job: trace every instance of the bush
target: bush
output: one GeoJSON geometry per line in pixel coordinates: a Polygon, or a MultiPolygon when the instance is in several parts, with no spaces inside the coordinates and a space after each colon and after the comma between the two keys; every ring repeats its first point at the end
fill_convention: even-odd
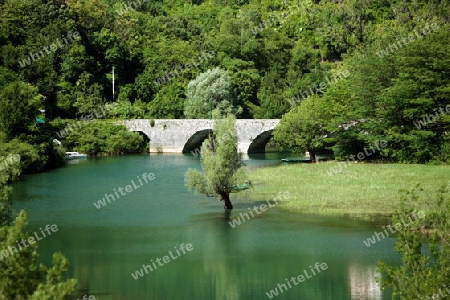
{"type": "Polygon", "coordinates": [[[16,155],[20,155],[20,162],[17,167],[19,168],[19,174],[22,173],[26,174],[35,173],[49,168],[61,166],[63,163],[63,155],[62,150],[58,149],[50,140],[34,145],[17,139],[13,139],[7,143],[5,143],[0,146],[0,156],[16,155]]]}
{"type": "Polygon", "coordinates": [[[414,212],[420,209],[415,203],[418,198],[417,193],[423,191],[419,188],[409,192],[405,190],[400,209],[392,218],[392,224],[407,222],[410,226],[402,226],[399,231],[395,248],[401,256],[402,261],[401,265],[390,265],[379,261],[378,270],[383,276],[379,279],[382,288],[392,288],[395,299],[435,299],[434,295],[439,293],[439,289],[447,285],[450,277],[450,198],[447,187],[443,187],[437,193],[435,201],[430,201],[431,209],[426,213],[424,218],[414,219],[414,212]]]}
{"type": "Polygon", "coordinates": [[[123,154],[142,153],[146,148],[146,144],[142,136],[135,132],[129,132],[124,125],[116,125],[113,121],[99,120],[95,120],[90,122],[86,122],[83,126],[79,126],[77,130],[73,130],[67,135],[63,141],[64,145],[67,149],[72,149],[89,155],[112,154],[123,154]]]}

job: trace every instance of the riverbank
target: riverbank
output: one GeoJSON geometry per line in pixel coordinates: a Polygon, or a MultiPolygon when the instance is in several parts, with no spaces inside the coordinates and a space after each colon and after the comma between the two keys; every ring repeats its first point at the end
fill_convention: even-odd
{"type": "Polygon", "coordinates": [[[434,199],[430,199],[443,184],[450,184],[450,166],[415,165],[397,164],[356,164],[342,165],[342,170],[336,173],[330,172],[331,168],[335,168],[340,165],[335,162],[325,162],[317,164],[285,164],[280,166],[259,168],[249,172],[249,178],[252,182],[253,188],[240,193],[235,198],[242,199],[249,199],[257,201],[270,199],[279,192],[289,192],[291,196],[289,200],[280,204],[280,208],[306,213],[326,215],[348,215],[360,218],[365,218],[377,215],[390,215],[398,208],[400,197],[399,190],[404,189],[410,190],[418,184],[424,189],[419,198],[418,204],[425,212],[434,199]]]}

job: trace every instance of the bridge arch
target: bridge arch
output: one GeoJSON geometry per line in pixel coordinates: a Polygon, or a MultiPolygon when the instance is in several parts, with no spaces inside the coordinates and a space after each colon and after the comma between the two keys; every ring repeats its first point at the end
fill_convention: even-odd
{"type": "Polygon", "coordinates": [[[265,153],[265,147],[266,145],[273,136],[272,131],[273,133],[273,129],[271,129],[263,132],[253,139],[253,140],[250,144],[247,151],[248,154],[257,153],[265,153]]]}
{"type": "Polygon", "coordinates": [[[143,137],[145,142],[148,143],[150,142],[150,138],[144,131],[140,130],[132,130],[132,132],[136,132],[143,137]]]}
{"type": "Polygon", "coordinates": [[[204,141],[213,131],[210,129],[205,129],[196,132],[188,139],[184,145],[182,152],[183,153],[189,153],[193,151],[195,152],[195,149],[200,149],[204,141]]]}

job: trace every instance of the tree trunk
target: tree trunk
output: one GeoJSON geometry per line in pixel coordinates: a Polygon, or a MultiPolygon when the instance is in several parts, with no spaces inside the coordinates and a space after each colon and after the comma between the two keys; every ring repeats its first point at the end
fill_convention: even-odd
{"type": "Polygon", "coordinates": [[[310,157],[310,161],[314,163],[316,162],[316,152],[313,150],[309,150],[310,157]]]}
{"type": "Polygon", "coordinates": [[[220,193],[220,201],[224,201],[224,208],[225,210],[229,210],[233,209],[233,206],[231,202],[229,197],[229,193],[227,193],[223,192],[225,193],[220,193]]]}

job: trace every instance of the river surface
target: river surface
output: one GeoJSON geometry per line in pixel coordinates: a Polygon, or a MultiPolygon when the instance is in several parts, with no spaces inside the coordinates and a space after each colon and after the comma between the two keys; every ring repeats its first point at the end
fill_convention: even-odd
{"type": "MultiPolygon", "coordinates": [[[[46,225],[57,224],[58,231],[38,242],[42,261],[49,265],[52,253],[60,251],[70,260],[69,276],[78,279],[79,289],[71,299],[91,294],[97,299],[138,300],[142,299],[251,300],[271,299],[267,294],[277,288],[278,296],[270,294],[275,299],[339,300],[344,299],[390,299],[390,294],[379,289],[375,281],[377,260],[384,260],[391,263],[399,260],[393,249],[395,240],[389,237],[369,247],[362,242],[379,230],[374,224],[342,218],[299,214],[284,211],[275,206],[252,217],[248,210],[256,203],[244,200],[232,200],[235,208],[231,214],[231,219],[239,217],[241,213],[249,213],[249,219],[233,228],[223,212],[223,204],[215,199],[189,192],[184,185],[184,174],[188,168],[200,168],[199,157],[177,154],[154,154],[150,155],[99,158],[84,160],[50,172],[27,176],[14,184],[13,200],[15,210],[26,209],[29,219],[29,231],[33,232],[46,225]],[[98,208],[94,204],[106,195],[112,194],[115,200],[98,208]],[[155,179],[144,181],[143,173],[153,173],[155,179]]],[[[247,166],[254,167],[276,163],[278,158],[266,155],[264,159],[246,159],[247,166]]]]}

